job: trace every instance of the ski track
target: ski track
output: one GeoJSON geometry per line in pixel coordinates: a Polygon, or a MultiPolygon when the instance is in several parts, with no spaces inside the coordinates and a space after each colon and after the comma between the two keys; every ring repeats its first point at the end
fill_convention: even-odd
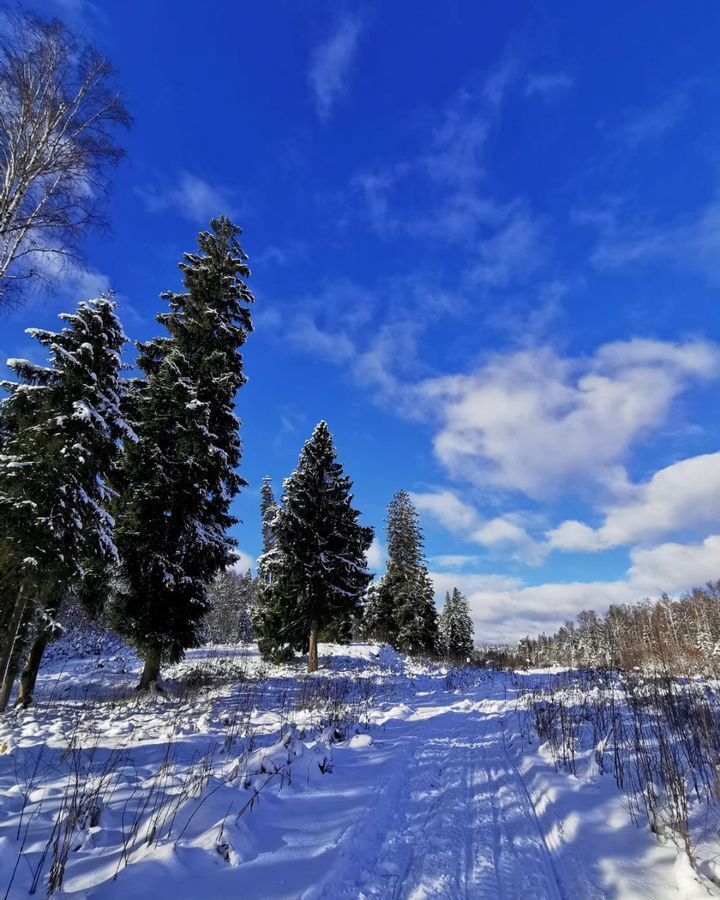
{"type": "Polygon", "coordinates": [[[562,892],[554,858],[545,841],[530,796],[521,775],[507,752],[501,711],[464,713],[460,716],[451,712],[438,716],[431,729],[427,720],[421,730],[423,738],[409,759],[404,775],[405,787],[385,829],[379,832],[377,841],[355,862],[353,882],[326,888],[323,897],[395,898],[399,900],[428,900],[432,898],[496,898],[510,900],[532,897],[536,900],[569,900],[578,894],[562,892]]]}

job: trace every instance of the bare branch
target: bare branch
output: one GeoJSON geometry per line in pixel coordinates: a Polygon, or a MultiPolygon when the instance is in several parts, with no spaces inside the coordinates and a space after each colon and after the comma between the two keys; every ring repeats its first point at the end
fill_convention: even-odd
{"type": "Polygon", "coordinates": [[[10,285],[40,276],[47,253],[78,254],[80,242],[88,231],[106,224],[100,208],[109,191],[109,169],[121,160],[125,152],[116,142],[116,132],[132,123],[123,101],[113,86],[113,66],[92,46],[79,44],[74,35],[58,20],[47,21],[27,12],[9,15],[10,28],[0,35],[0,307],[7,301],[10,285]]]}

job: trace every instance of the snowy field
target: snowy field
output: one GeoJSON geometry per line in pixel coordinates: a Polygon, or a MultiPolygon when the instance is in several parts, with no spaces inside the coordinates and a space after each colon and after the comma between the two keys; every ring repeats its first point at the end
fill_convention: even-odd
{"type": "Polygon", "coordinates": [[[634,823],[631,807],[608,770],[598,766],[594,747],[578,748],[571,768],[559,764],[528,724],[527,695],[555,675],[448,670],[413,663],[375,645],[321,646],[323,669],[312,677],[293,667],[264,666],[253,646],[202,648],[167,672],[167,695],[139,696],[132,691],[140,665],[126,650],[109,656],[63,659],[57,653],[42,671],[35,708],[9,713],[0,724],[0,897],[44,896],[49,890],[85,898],[328,898],[554,898],[703,898],[720,895],[712,882],[718,822],[705,816],[692,840],[701,875],[694,873],[678,841],[653,836],[646,822],[634,823]]]}

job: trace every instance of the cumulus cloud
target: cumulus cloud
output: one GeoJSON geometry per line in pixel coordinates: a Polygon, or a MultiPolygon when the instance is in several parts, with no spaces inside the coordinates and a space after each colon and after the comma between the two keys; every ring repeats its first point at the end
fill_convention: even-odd
{"type": "Polygon", "coordinates": [[[559,527],[548,532],[548,541],[551,547],[563,550],[594,551],[646,541],[675,532],[712,524],[717,521],[720,504],[720,453],[697,456],[675,463],[656,472],[649,481],[636,487],[632,499],[627,502],[611,506],[606,510],[603,524],[597,530],[574,520],[564,521],[559,527]]]}
{"type": "Polygon", "coordinates": [[[662,592],[677,593],[720,577],[720,535],[711,535],[699,544],[665,543],[650,549],[634,549],[630,555],[630,566],[624,578],[614,581],[555,583],[528,585],[516,578],[468,573],[464,571],[435,571],[431,573],[438,601],[456,585],[467,596],[475,627],[476,641],[514,642],[525,634],[550,633],[585,609],[605,610],[610,604],[633,603],[647,596],[656,597],[662,592]]]}
{"type": "Polygon", "coordinates": [[[385,560],[385,550],[384,548],[375,536],[374,536],[371,544],[366,554],[367,565],[371,569],[378,570],[383,567],[385,560]]]}
{"type": "Polygon", "coordinates": [[[716,344],[698,340],[679,343],[635,339],[603,345],[590,359],[562,358],[548,346],[494,357],[474,373],[427,379],[418,386],[417,394],[429,414],[439,418],[441,426],[434,440],[435,453],[453,477],[524,493],[534,498],[544,498],[573,490],[589,483],[608,485],[626,481],[622,460],[632,444],[666,421],[673,401],[691,382],[719,376],[720,352],[716,344]]]}
{"type": "Polygon", "coordinates": [[[701,544],[687,545],[676,543],[665,543],[651,549],[636,549],[631,554],[632,565],[628,574],[631,586],[642,594],[656,594],[663,591],[674,593],[720,578],[720,535],[710,535],[701,544]]]}
{"type": "Polygon", "coordinates": [[[231,567],[233,571],[243,576],[248,570],[252,570],[254,568],[256,561],[254,557],[247,553],[239,549],[234,550],[235,559],[231,567]]]}
{"type": "Polygon", "coordinates": [[[330,115],[337,101],[346,91],[348,77],[355,57],[363,24],[358,16],[347,16],[341,20],[331,35],[315,49],[309,74],[309,82],[314,95],[317,112],[321,119],[326,120],[330,115]]]}
{"type": "Polygon", "coordinates": [[[410,495],[416,509],[420,512],[427,512],[451,532],[458,533],[466,533],[478,525],[479,517],[474,507],[458,498],[456,494],[448,489],[439,491],[423,493],[415,492],[410,495]]]}
{"type": "MultiPolygon", "coordinates": [[[[418,511],[427,513],[450,531],[463,537],[470,542],[478,544],[492,550],[509,550],[514,558],[530,564],[536,564],[544,558],[544,549],[533,540],[522,522],[522,513],[509,513],[484,521],[475,508],[461,499],[452,491],[446,489],[427,493],[412,493],[411,497],[418,511]]],[[[449,556],[436,558],[449,560],[454,558],[449,556]]]]}

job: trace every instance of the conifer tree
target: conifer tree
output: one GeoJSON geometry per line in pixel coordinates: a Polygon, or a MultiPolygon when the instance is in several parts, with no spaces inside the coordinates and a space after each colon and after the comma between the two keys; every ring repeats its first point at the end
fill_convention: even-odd
{"type": "Polygon", "coordinates": [[[99,588],[117,557],[108,507],[111,496],[107,484],[118,459],[120,438],[128,433],[120,412],[121,352],[126,341],[110,296],[80,304],[75,314],[61,315],[67,326],[59,333],[32,328],[27,332],[49,350],[49,366],[40,366],[23,359],[8,362],[20,381],[2,383],[9,394],[0,411],[4,439],[0,461],[0,566],[9,589],[2,594],[2,619],[6,626],[0,654],[3,684],[0,694],[0,709],[6,705],[28,628],[35,633],[21,681],[18,702],[29,704],[46,643],[59,632],[56,619],[63,601],[74,595],[96,612],[104,599],[99,588]]]}
{"type": "Polygon", "coordinates": [[[438,648],[441,654],[450,660],[461,661],[468,661],[472,656],[474,645],[474,630],[467,601],[456,586],[451,593],[447,592],[444,606],[438,621],[438,648]]]}
{"type": "Polygon", "coordinates": [[[437,614],[434,602],[434,589],[428,573],[423,550],[423,537],[418,515],[407,492],[399,491],[389,504],[387,517],[388,557],[387,570],[378,587],[377,596],[370,609],[375,639],[386,640],[400,652],[431,654],[435,651],[437,628],[437,614]]]}
{"type": "Polygon", "coordinates": [[[397,638],[397,623],[395,618],[391,595],[388,591],[382,589],[382,583],[378,584],[372,584],[368,590],[363,615],[363,631],[367,639],[381,643],[385,643],[394,646],[397,638]]]}
{"type": "Polygon", "coordinates": [[[261,491],[261,512],[262,526],[263,548],[263,555],[269,553],[273,546],[272,521],[274,517],[277,507],[273,492],[271,480],[269,476],[264,476],[261,491]]]}
{"type": "Polygon", "coordinates": [[[208,591],[209,609],[204,621],[203,630],[203,639],[211,643],[224,644],[248,642],[252,639],[252,628],[251,619],[255,602],[257,585],[249,569],[242,575],[233,568],[220,571],[211,582],[208,591]]]}
{"type": "Polygon", "coordinates": [[[116,538],[121,560],[119,592],[112,605],[112,626],[139,650],[145,664],[138,689],[146,689],[159,679],[161,663],[179,661],[187,647],[197,646],[207,606],[207,586],[215,574],[232,563],[234,543],[227,530],[237,521],[229,512],[231,502],[245,482],[236,472],[242,454],[238,420],[233,412],[236,393],[246,382],[240,350],[252,329],[249,305],[254,299],[244,280],[250,275],[246,257],[237,240],[242,231],[225,217],[211,221],[211,230],[199,235],[199,252],[186,254],[180,267],[186,292],[163,294],[171,310],[157,317],[169,334],[139,346],[138,365],[146,377],[134,383],[127,412],[138,440],[127,445],[119,472],[116,538]]]}
{"type": "Polygon", "coordinates": [[[368,572],[365,554],[372,541],[372,529],[358,524],[359,513],[352,505],[352,484],[339,463],[331,434],[325,422],[320,422],[302,451],[297,469],[284,483],[284,495],[272,520],[273,547],[260,561],[261,568],[268,574],[272,588],[263,598],[261,650],[271,656],[298,650],[309,653],[309,671],[316,671],[318,666],[317,642],[322,630],[339,636],[349,630],[353,616],[358,612],[361,598],[373,576],[368,572]]]}
{"type": "Polygon", "coordinates": [[[302,646],[304,642],[304,625],[299,619],[293,630],[288,622],[282,602],[274,595],[273,571],[278,569],[280,564],[280,554],[277,549],[273,529],[273,524],[278,508],[273,491],[270,477],[265,475],[261,490],[261,511],[263,546],[263,552],[257,562],[258,578],[257,603],[254,611],[253,626],[262,656],[275,662],[286,662],[292,658],[295,646],[302,646]]]}

